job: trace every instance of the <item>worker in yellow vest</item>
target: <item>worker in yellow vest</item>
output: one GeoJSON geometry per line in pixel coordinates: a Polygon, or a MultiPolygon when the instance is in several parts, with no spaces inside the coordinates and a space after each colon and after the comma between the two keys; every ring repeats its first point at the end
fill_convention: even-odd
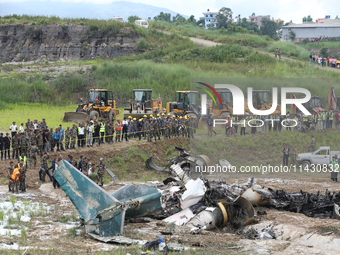
{"type": "Polygon", "coordinates": [[[332,129],[333,119],[334,116],[332,111],[330,112],[329,113],[329,128],[332,129]]]}
{"type": "Polygon", "coordinates": [[[20,157],[19,155],[18,163],[20,163],[20,161],[23,161],[23,166],[26,167],[27,167],[27,159],[23,152],[22,152],[20,157]]]}
{"type": "Polygon", "coordinates": [[[102,144],[106,143],[104,142],[105,132],[105,120],[103,119],[101,124],[100,125],[100,137],[101,135],[100,139],[100,143],[104,143],[102,144]]]}
{"type": "Polygon", "coordinates": [[[79,146],[84,147],[85,145],[85,128],[83,123],[80,123],[79,127],[78,128],[78,147],[81,147],[79,146]]]}

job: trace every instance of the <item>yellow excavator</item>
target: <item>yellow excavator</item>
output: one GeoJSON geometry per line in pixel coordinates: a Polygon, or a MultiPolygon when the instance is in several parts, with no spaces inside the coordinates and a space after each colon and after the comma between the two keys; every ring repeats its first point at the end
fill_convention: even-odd
{"type": "Polygon", "coordinates": [[[176,101],[172,102],[167,102],[166,107],[166,114],[170,113],[172,115],[181,116],[190,115],[194,115],[198,118],[200,118],[201,114],[199,107],[197,104],[198,100],[198,95],[199,97],[198,91],[176,91],[176,101]]]}
{"type": "MultiPolygon", "coordinates": [[[[269,94],[270,94],[268,90],[253,90],[253,96],[252,94],[253,100],[253,105],[255,109],[262,110],[266,110],[271,108],[273,104],[269,103],[269,94]]],[[[279,105],[278,104],[276,109],[272,114],[272,115],[277,114],[281,114],[281,106],[279,105]]],[[[249,113],[250,112],[248,106],[245,110],[246,112],[248,108],[249,113]]]]}
{"type": "Polygon", "coordinates": [[[111,121],[115,121],[116,117],[121,111],[116,109],[116,104],[114,99],[113,101],[113,96],[112,92],[105,89],[90,89],[88,92],[88,98],[87,102],[83,102],[79,103],[77,109],[72,112],[66,112],[63,119],[64,122],[73,122],[78,123],[92,120],[97,121],[101,118],[109,119],[111,121]]]}
{"type": "Polygon", "coordinates": [[[131,94],[132,94],[132,98],[129,102],[129,107],[125,108],[124,111],[124,117],[126,117],[130,116],[133,118],[137,118],[137,119],[141,118],[145,115],[149,116],[148,117],[152,114],[154,115],[159,113],[163,113],[162,108],[162,103],[160,99],[152,99],[152,89],[134,89],[131,94]]]}

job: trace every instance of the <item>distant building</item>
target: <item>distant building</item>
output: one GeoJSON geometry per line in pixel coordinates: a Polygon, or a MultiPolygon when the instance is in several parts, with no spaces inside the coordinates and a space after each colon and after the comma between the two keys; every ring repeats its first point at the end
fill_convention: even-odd
{"type": "Polygon", "coordinates": [[[208,12],[203,12],[205,23],[205,29],[208,29],[208,25],[211,24],[213,24],[213,27],[218,27],[217,16],[220,13],[218,12],[210,12],[208,8],[207,11],[208,12]]]}
{"type": "Polygon", "coordinates": [[[305,39],[309,40],[321,37],[340,37],[340,19],[317,19],[317,22],[308,22],[301,24],[291,24],[282,27],[282,41],[299,42],[305,39]],[[295,37],[292,41],[289,37],[291,31],[295,33],[295,37]]]}
{"type": "Polygon", "coordinates": [[[262,26],[261,20],[262,21],[263,19],[267,19],[270,20],[270,15],[261,15],[255,16],[255,14],[254,12],[251,16],[250,15],[248,20],[249,22],[253,22],[257,24],[259,28],[260,27],[262,26]]]}

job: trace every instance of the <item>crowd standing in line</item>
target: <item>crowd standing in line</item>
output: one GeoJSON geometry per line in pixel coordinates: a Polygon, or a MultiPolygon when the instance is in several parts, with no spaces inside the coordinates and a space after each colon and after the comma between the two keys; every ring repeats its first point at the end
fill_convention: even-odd
{"type": "Polygon", "coordinates": [[[326,66],[334,68],[339,68],[340,66],[340,62],[337,58],[329,57],[326,58],[326,57],[319,56],[311,53],[309,57],[309,63],[315,63],[323,67],[326,66]]]}

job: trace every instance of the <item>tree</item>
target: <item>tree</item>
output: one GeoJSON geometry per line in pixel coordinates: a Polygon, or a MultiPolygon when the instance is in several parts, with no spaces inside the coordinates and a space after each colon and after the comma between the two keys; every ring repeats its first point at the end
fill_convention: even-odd
{"type": "Polygon", "coordinates": [[[280,38],[280,31],[283,23],[282,21],[278,23],[274,21],[267,19],[266,20],[265,18],[261,20],[262,25],[260,29],[261,29],[262,35],[267,35],[271,38],[275,40],[279,40],[280,38]]]}
{"type": "Polygon", "coordinates": [[[195,15],[191,15],[188,19],[188,21],[192,22],[192,23],[196,24],[196,20],[194,16],[195,15]]]}
{"type": "Polygon", "coordinates": [[[206,19],[203,18],[199,19],[196,23],[196,25],[203,27],[205,27],[205,20],[206,19]]]}
{"type": "Polygon", "coordinates": [[[159,15],[154,17],[154,20],[157,21],[162,21],[169,22],[170,24],[171,20],[171,15],[170,13],[166,13],[160,12],[160,14],[159,15]]]}
{"type": "Polygon", "coordinates": [[[215,28],[215,25],[213,23],[209,23],[207,26],[207,29],[211,29],[210,30],[215,28]]]}
{"type": "Polygon", "coordinates": [[[289,38],[292,40],[294,40],[296,36],[295,32],[291,30],[289,32],[289,38]]]}
{"type": "Polygon", "coordinates": [[[128,22],[130,23],[134,23],[136,19],[137,20],[141,20],[141,18],[140,17],[136,15],[133,15],[128,17],[128,22]]]}
{"type": "Polygon", "coordinates": [[[254,31],[257,34],[262,35],[262,33],[260,29],[259,29],[257,24],[253,22],[248,22],[246,18],[243,18],[239,24],[239,22],[235,23],[235,25],[240,26],[244,28],[245,28],[250,31],[254,31]]]}
{"type": "Polygon", "coordinates": [[[178,22],[182,23],[185,22],[186,19],[182,16],[179,14],[175,15],[177,16],[172,17],[172,22],[178,22]]]}
{"type": "Polygon", "coordinates": [[[232,14],[233,14],[231,9],[226,7],[224,7],[219,10],[219,13],[216,18],[217,18],[218,26],[219,28],[223,27],[227,29],[229,23],[230,25],[232,21],[232,14]]]}

